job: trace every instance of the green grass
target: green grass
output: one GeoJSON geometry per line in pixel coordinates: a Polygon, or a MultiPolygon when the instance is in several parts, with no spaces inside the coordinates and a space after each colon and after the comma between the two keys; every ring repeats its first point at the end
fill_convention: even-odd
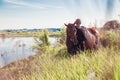
{"type": "MultiPolygon", "coordinates": [[[[40,53],[32,57],[19,61],[13,63],[1,69],[4,72],[8,72],[14,74],[14,75],[7,76],[11,78],[8,79],[17,80],[120,80],[120,49],[115,47],[119,44],[117,44],[115,45],[114,43],[119,43],[118,39],[117,42],[114,40],[115,41],[111,41],[109,46],[112,46],[110,47],[105,47],[107,48],[101,47],[98,51],[94,52],[89,52],[87,51],[76,54],[78,55],[71,56],[71,55],[67,53],[65,44],[62,44],[58,46],[53,47],[49,46],[45,46],[44,50],[40,53]]],[[[113,36],[108,36],[110,41],[111,39],[111,38],[115,37],[114,34],[111,33],[109,34],[113,36]]],[[[120,38],[118,35],[117,38],[120,38]]],[[[104,39],[106,39],[105,37],[104,39]]]]}
{"type": "Polygon", "coordinates": [[[90,53],[86,51],[87,52],[83,52],[74,56],[72,56],[66,53],[66,50],[64,45],[61,45],[61,46],[53,48],[51,47],[47,47],[47,49],[44,53],[36,55],[35,57],[31,58],[28,60],[20,61],[20,63],[14,63],[10,66],[5,68],[4,70],[14,71],[18,74],[16,76],[12,77],[12,80],[119,80],[120,78],[120,73],[119,75],[120,70],[120,66],[119,63],[120,59],[119,58],[120,54],[119,50],[115,50],[114,48],[108,49],[110,48],[101,48],[99,51],[90,53]]]}
{"type": "MultiPolygon", "coordinates": [[[[3,35],[6,37],[34,37],[38,36],[38,35],[43,33],[43,31],[39,32],[25,32],[17,31],[15,32],[5,32],[2,34],[0,34],[0,37],[3,37],[3,35]]],[[[49,36],[52,37],[60,37],[61,35],[64,36],[66,35],[60,33],[65,32],[65,29],[61,30],[63,31],[57,32],[49,32],[49,36]]],[[[43,30],[44,30],[44,29],[43,28],[43,30]]]]}

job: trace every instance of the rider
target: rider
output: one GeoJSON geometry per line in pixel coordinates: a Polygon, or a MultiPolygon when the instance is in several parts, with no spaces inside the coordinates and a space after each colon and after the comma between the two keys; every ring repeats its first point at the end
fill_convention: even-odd
{"type": "MultiPolygon", "coordinates": [[[[76,21],[74,23],[75,28],[77,29],[77,33],[76,33],[78,41],[79,39],[79,35],[78,37],[79,33],[78,31],[82,28],[86,28],[84,26],[80,26],[81,24],[81,20],[80,19],[76,19],[76,21]]],[[[79,43],[78,43],[77,47],[81,49],[83,52],[84,50],[84,41],[79,43]]]]}
{"type": "Polygon", "coordinates": [[[81,24],[81,20],[80,19],[76,19],[76,22],[75,20],[74,24],[77,30],[78,29],[79,29],[81,24]]]}
{"type": "Polygon", "coordinates": [[[84,26],[80,26],[81,24],[81,20],[80,19],[76,19],[74,23],[74,25],[76,28],[77,29],[82,28],[86,28],[84,26]]]}

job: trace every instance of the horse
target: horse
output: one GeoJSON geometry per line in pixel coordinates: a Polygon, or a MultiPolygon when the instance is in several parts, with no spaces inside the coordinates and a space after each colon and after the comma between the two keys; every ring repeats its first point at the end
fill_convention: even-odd
{"type": "MultiPolygon", "coordinates": [[[[77,35],[76,33],[77,37],[78,43],[76,47],[77,47],[78,50],[84,51],[85,49],[88,50],[98,50],[99,46],[99,39],[100,41],[99,35],[100,35],[97,29],[96,28],[96,27],[87,28],[83,26],[80,26],[82,27],[77,29],[76,27],[77,31],[77,35]]],[[[75,26],[74,25],[74,27],[75,27],[75,26]]]]}
{"type": "Polygon", "coordinates": [[[77,30],[77,34],[76,32],[78,43],[76,46],[78,51],[80,50],[83,51],[85,50],[85,44],[84,46],[86,39],[82,29],[80,28],[76,28],[77,30]]]}
{"type": "Polygon", "coordinates": [[[93,28],[81,28],[84,34],[86,39],[85,42],[85,48],[91,50],[97,50],[99,46],[99,33],[95,27],[91,27],[93,28]]]}
{"type": "Polygon", "coordinates": [[[74,26],[75,25],[70,23],[67,25],[68,24],[63,24],[67,27],[66,30],[67,36],[66,40],[66,44],[68,53],[75,54],[78,52],[76,51],[82,50],[83,52],[85,48],[84,47],[84,43],[86,39],[83,32],[82,33],[82,29],[78,29],[74,26]]]}
{"type": "Polygon", "coordinates": [[[89,50],[87,49],[91,50],[95,50],[98,49],[99,39],[99,33],[95,27],[89,28],[84,28],[86,27],[78,28],[80,29],[75,28],[74,24],[68,23],[70,24],[63,24],[67,27],[66,30],[67,36],[66,40],[66,44],[68,53],[75,54],[76,54],[77,51],[80,50],[84,51],[85,49],[89,50]]]}
{"type": "Polygon", "coordinates": [[[100,43],[99,44],[100,40],[100,34],[98,30],[97,31],[96,27],[92,27],[90,28],[86,28],[96,37],[96,41],[95,41],[97,45],[98,47],[100,43]]]}
{"type": "Polygon", "coordinates": [[[76,46],[78,43],[76,32],[77,32],[76,27],[75,29],[74,24],[68,23],[70,24],[65,24],[64,22],[64,24],[66,27],[66,34],[67,32],[66,40],[66,44],[68,53],[72,54],[76,54],[77,49],[76,46]]]}

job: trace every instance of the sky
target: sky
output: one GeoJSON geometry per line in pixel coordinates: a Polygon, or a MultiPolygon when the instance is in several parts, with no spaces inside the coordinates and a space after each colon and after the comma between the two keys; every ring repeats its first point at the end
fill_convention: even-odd
{"type": "Polygon", "coordinates": [[[98,27],[102,26],[106,20],[114,20],[112,19],[120,20],[118,15],[120,14],[120,0],[0,0],[0,29],[21,29],[26,28],[30,29],[37,28],[37,29],[42,28],[62,28],[64,25],[64,23],[72,23],[76,20],[74,19],[80,18],[83,26],[91,26],[97,24],[98,27]]]}

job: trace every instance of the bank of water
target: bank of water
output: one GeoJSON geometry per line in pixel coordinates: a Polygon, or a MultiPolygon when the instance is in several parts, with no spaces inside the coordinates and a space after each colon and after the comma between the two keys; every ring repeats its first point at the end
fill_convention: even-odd
{"type": "MultiPolygon", "coordinates": [[[[15,38],[3,38],[5,39],[1,38],[0,39],[0,67],[2,67],[12,62],[23,59],[36,54],[37,52],[31,48],[35,43],[34,38],[30,37],[17,37],[15,38]]],[[[54,38],[49,38],[49,40],[52,46],[56,44],[55,43],[58,41],[54,38]]]]}

